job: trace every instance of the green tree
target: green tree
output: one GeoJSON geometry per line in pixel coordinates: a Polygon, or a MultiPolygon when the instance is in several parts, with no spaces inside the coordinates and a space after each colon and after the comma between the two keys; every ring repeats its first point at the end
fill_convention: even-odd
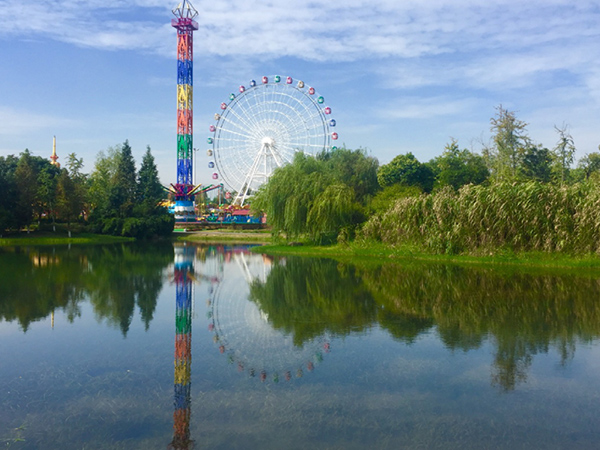
{"type": "Polygon", "coordinates": [[[70,228],[71,222],[79,216],[83,208],[83,203],[80,195],[77,191],[76,185],[70,176],[67,170],[63,170],[58,178],[56,193],[56,207],[59,218],[67,222],[69,228],[70,228]]]}
{"type": "Polygon", "coordinates": [[[552,155],[548,149],[540,147],[530,146],[524,152],[522,158],[522,164],[519,169],[520,177],[523,179],[544,182],[548,182],[551,180],[552,170],[552,155]]]}
{"type": "Polygon", "coordinates": [[[16,227],[16,218],[15,214],[17,203],[17,189],[14,174],[19,160],[13,155],[9,155],[6,157],[0,157],[0,191],[3,195],[0,195],[0,235],[6,230],[16,227]]]}
{"type": "Polygon", "coordinates": [[[332,243],[335,240],[342,229],[346,229],[344,239],[353,238],[353,231],[347,228],[357,223],[364,221],[360,207],[354,200],[355,194],[351,188],[344,184],[331,184],[325,188],[325,190],[317,195],[309,210],[307,220],[307,230],[311,240],[320,244],[332,243]]]}
{"type": "Polygon", "coordinates": [[[157,205],[165,196],[165,192],[158,176],[158,171],[153,157],[151,151],[150,146],[147,146],[147,150],[143,158],[141,167],[138,176],[138,197],[145,212],[153,211],[157,205]]]}
{"type": "Polygon", "coordinates": [[[84,164],[82,158],[77,158],[77,155],[74,153],[70,153],[67,157],[66,167],[72,180],[83,179],[85,178],[85,174],[82,173],[81,170],[84,164]]]}
{"type": "Polygon", "coordinates": [[[110,193],[113,179],[115,176],[117,169],[120,148],[116,147],[111,147],[106,152],[100,151],[97,156],[94,169],[90,176],[89,198],[90,206],[93,215],[100,216],[110,216],[110,193]]]}
{"type": "Polygon", "coordinates": [[[406,186],[417,186],[425,192],[430,192],[433,187],[434,179],[434,174],[432,169],[427,165],[420,163],[414,155],[410,153],[397,155],[390,163],[380,166],[377,173],[377,179],[380,186],[384,188],[396,184],[400,184],[406,186]]]}
{"type": "Polygon", "coordinates": [[[436,176],[436,185],[440,187],[447,186],[452,186],[456,191],[462,186],[468,184],[480,184],[487,180],[489,176],[489,171],[482,156],[473,153],[466,149],[460,150],[457,141],[453,139],[446,145],[442,155],[433,159],[430,163],[430,167],[432,167],[436,176]]]}
{"type": "Polygon", "coordinates": [[[117,164],[116,171],[113,177],[109,197],[110,209],[119,217],[123,218],[131,215],[133,208],[136,203],[137,183],[137,178],[134,159],[132,153],[133,152],[127,139],[120,148],[117,164]]]}
{"type": "Polygon", "coordinates": [[[595,172],[600,172],[600,152],[594,152],[585,155],[579,162],[578,167],[583,171],[585,179],[589,179],[591,174],[595,172]]]}
{"type": "Polygon", "coordinates": [[[61,170],[53,166],[49,165],[41,170],[38,176],[38,193],[40,212],[46,212],[52,219],[54,224],[56,217],[56,189],[58,176],[57,175],[61,170]]]}
{"type": "Polygon", "coordinates": [[[287,239],[294,239],[307,232],[307,220],[311,204],[319,193],[323,191],[328,183],[323,172],[323,166],[316,159],[301,152],[297,152],[292,163],[275,170],[267,183],[260,187],[252,202],[252,208],[256,211],[262,211],[266,213],[274,235],[284,233],[287,239]]]}
{"type": "Polygon", "coordinates": [[[527,126],[528,124],[516,118],[515,112],[508,111],[500,105],[496,109],[497,111],[496,116],[491,119],[491,131],[494,133],[492,139],[493,143],[491,147],[484,149],[484,155],[488,160],[488,166],[491,168],[493,177],[498,180],[517,180],[519,168],[522,162],[522,157],[525,149],[531,147],[531,140],[527,134],[527,126]]]}
{"type": "Polygon", "coordinates": [[[343,229],[345,238],[352,238],[356,225],[364,221],[364,211],[366,203],[375,190],[374,178],[377,165],[376,160],[367,156],[362,150],[356,151],[337,149],[328,154],[322,154],[315,158],[298,152],[292,163],[276,170],[266,184],[261,187],[253,199],[252,207],[255,212],[265,212],[275,236],[283,233],[288,240],[306,236],[315,242],[324,243],[334,241],[343,229]]]}
{"type": "Polygon", "coordinates": [[[16,207],[15,214],[18,227],[29,226],[33,218],[34,210],[37,201],[38,187],[37,173],[34,166],[30,152],[26,149],[21,155],[15,171],[15,178],[17,190],[17,195],[18,201],[16,207]]]}
{"type": "Polygon", "coordinates": [[[158,200],[152,199],[152,195],[157,195],[159,185],[156,167],[149,148],[145,157],[140,176],[144,189],[139,189],[135,171],[135,164],[127,140],[123,146],[109,149],[107,156],[103,152],[96,161],[95,170],[91,175],[89,197],[92,210],[90,217],[91,230],[98,233],[127,236],[142,239],[170,235],[174,227],[174,217],[165,208],[158,206],[158,200]],[[144,195],[144,199],[140,202],[140,195],[144,195]]]}
{"type": "Polygon", "coordinates": [[[572,136],[568,131],[568,126],[564,124],[560,128],[556,126],[554,127],[559,136],[559,140],[553,150],[555,161],[555,172],[560,183],[563,185],[568,178],[570,169],[574,159],[574,155],[576,150],[572,136]]]}
{"type": "Polygon", "coordinates": [[[378,192],[380,188],[377,178],[377,172],[379,165],[377,158],[368,156],[365,150],[361,149],[353,150],[341,148],[334,151],[328,152],[324,152],[318,155],[317,159],[324,161],[327,169],[337,181],[352,188],[356,201],[364,202],[378,192]]]}

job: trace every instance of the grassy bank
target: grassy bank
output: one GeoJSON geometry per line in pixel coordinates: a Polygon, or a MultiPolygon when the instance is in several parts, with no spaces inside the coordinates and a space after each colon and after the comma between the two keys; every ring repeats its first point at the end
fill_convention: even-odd
{"type": "Polygon", "coordinates": [[[78,244],[103,244],[119,242],[126,242],[133,241],[133,238],[120,237],[116,236],[100,235],[89,233],[72,233],[70,238],[67,232],[58,231],[56,232],[35,231],[30,233],[22,232],[8,235],[4,237],[0,238],[0,246],[47,245],[78,244]]]}
{"type": "Polygon", "coordinates": [[[184,241],[207,243],[267,243],[271,242],[271,234],[269,230],[247,230],[243,231],[228,229],[223,229],[219,230],[207,230],[183,233],[173,233],[177,240],[184,241]]]}
{"type": "Polygon", "coordinates": [[[600,257],[595,255],[575,256],[562,253],[526,252],[516,253],[509,251],[499,251],[493,254],[477,256],[465,255],[451,255],[429,254],[408,246],[390,246],[385,244],[370,242],[366,243],[362,242],[345,245],[319,246],[303,245],[299,246],[279,245],[266,245],[253,250],[257,252],[283,256],[292,255],[312,257],[324,257],[344,261],[358,260],[365,261],[369,260],[375,263],[393,260],[397,262],[402,261],[417,261],[437,263],[448,263],[475,266],[507,266],[546,270],[550,269],[571,270],[600,271],[600,257]]]}

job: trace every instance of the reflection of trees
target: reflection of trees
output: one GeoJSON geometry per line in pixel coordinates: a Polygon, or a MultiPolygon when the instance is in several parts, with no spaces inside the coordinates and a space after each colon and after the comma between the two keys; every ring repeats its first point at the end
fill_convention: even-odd
{"type": "Polygon", "coordinates": [[[526,380],[528,369],[535,354],[546,353],[553,347],[559,354],[563,365],[573,356],[576,340],[588,341],[600,335],[600,305],[594,300],[600,298],[600,280],[590,277],[567,275],[536,275],[506,271],[462,268],[454,266],[440,265],[403,266],[398,264],[388,264],[377,269],[362,271],[363,279],[370,289],[376,301],[391,310],[433,319],[443,342],[449,348],[466,350],[479,347],[488,336],[492,336],[496,346],[492,382],[507,390],[513,389],[518,383],[526,380]]]}
{"type": "Polygon", "coordinates": [[[375,324],[388,331],[394,338],[410,343],[435,324],[440,338],[449,349],[465,351],[478,348],[487,340],[496,347],[492,370],[492,383],[510,391],[525,380],[534,355],[554,349],[558,353],[564,366],[573,356],[576,342],[592,340],[600,335],[600,305],[595,299],[600,298],[600,280],[590,277],[562,274],[558,275],[548,274],[540,275],[506,271],[465,268],[447,265],[412,265],[388,264],[374,268],[358,268],[326,260],[289,258],[275,264],[265,282],[253,281],[250,296],[268,316],[272,326],[292,334],[296,345],[325,332],[341,335],[363,330],[375,324]]]}
{"type": "Polygon", "coordinates": [[[173,260],[173,250],[170,244],[146,246],[134,244],[104,246],[80,246],[52,248],[40,248],[9,250],[1,250],[2,266],[0,273],[0,320],[17,320],[26,332],[30,323],[46,317],[54,310],[61,309],[65,311],[70,320],[79,315],[79,303],[88,295],[93,303],[97,316],[119,326],[123,333],[127,334],[136,303],[147,329],[153,316],[158,295],[162,287],[162,271],[173,260]]]}
{"type": "Polygon", "coordinates": [[[130,326],[136,304],[140,309],[141,316],[147,329],[153,316],[158,295],[162,287],[164,268],[173,260],[173,249],[171,243],[164,245],[155,245],[151,247],[139,245],[104,246],[100,247],[101,253],[89,258],[94,270],[90,272],[86,285],[89,289],[90,300],[94,306],[97,317],[106,319],[111,323],[117,324],[125,336],[130,326]]]}
{"type": "Polygon", "coordinates": [[[293,335],[294,344],[300,346],[305,342],[326,332],[342,335],[363,330],[373,322],[376,316],[377,307],[371,296],[355,273],[354,267],[345,265],[344,270],[339,270],[337,263],[330,260],[320,260],[290,257],[284,261],[278,260],[273,266],[265,283],[255,280],[250,287],[250,299],[257,303],[261,310],[268,315],[269,321],[274,328],[293,335]]]}
{"type": "Polygon", "coordinates": [[[83,297],[83,286],[79,280],[83,270],[81,255],[73,255],[65,258],[60,252],[56,252],[51,249],[40,251],[16,248],[0,250],[0,256],[2,263],[0,274],[0,320],[13,321],[17,319],[25,332],[31,323],[44,318],[56,309],[62,309],[66,311],[70,320],[79,315],[78,303],[83,297]]]}

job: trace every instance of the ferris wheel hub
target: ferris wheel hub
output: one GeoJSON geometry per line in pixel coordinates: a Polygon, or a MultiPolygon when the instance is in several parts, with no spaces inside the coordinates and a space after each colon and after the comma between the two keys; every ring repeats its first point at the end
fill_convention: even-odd
{"type": "Polygon", "coordinates": [[[272,147],[276,146],[275,145],[275,140],[271,137],[267,136],[263,138],[261,142],[263,146],[272,147]]]}

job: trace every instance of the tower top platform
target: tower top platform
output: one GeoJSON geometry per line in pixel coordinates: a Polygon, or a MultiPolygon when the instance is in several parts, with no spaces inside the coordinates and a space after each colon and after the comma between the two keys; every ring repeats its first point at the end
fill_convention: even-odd
{"type": "Polygon", "coordinates": [[[198,15],[198,11],[194,8],[190,1],[184,0],[178,4],[176,8],[171,11],[178,19],[194,19],[198,15]]]}

